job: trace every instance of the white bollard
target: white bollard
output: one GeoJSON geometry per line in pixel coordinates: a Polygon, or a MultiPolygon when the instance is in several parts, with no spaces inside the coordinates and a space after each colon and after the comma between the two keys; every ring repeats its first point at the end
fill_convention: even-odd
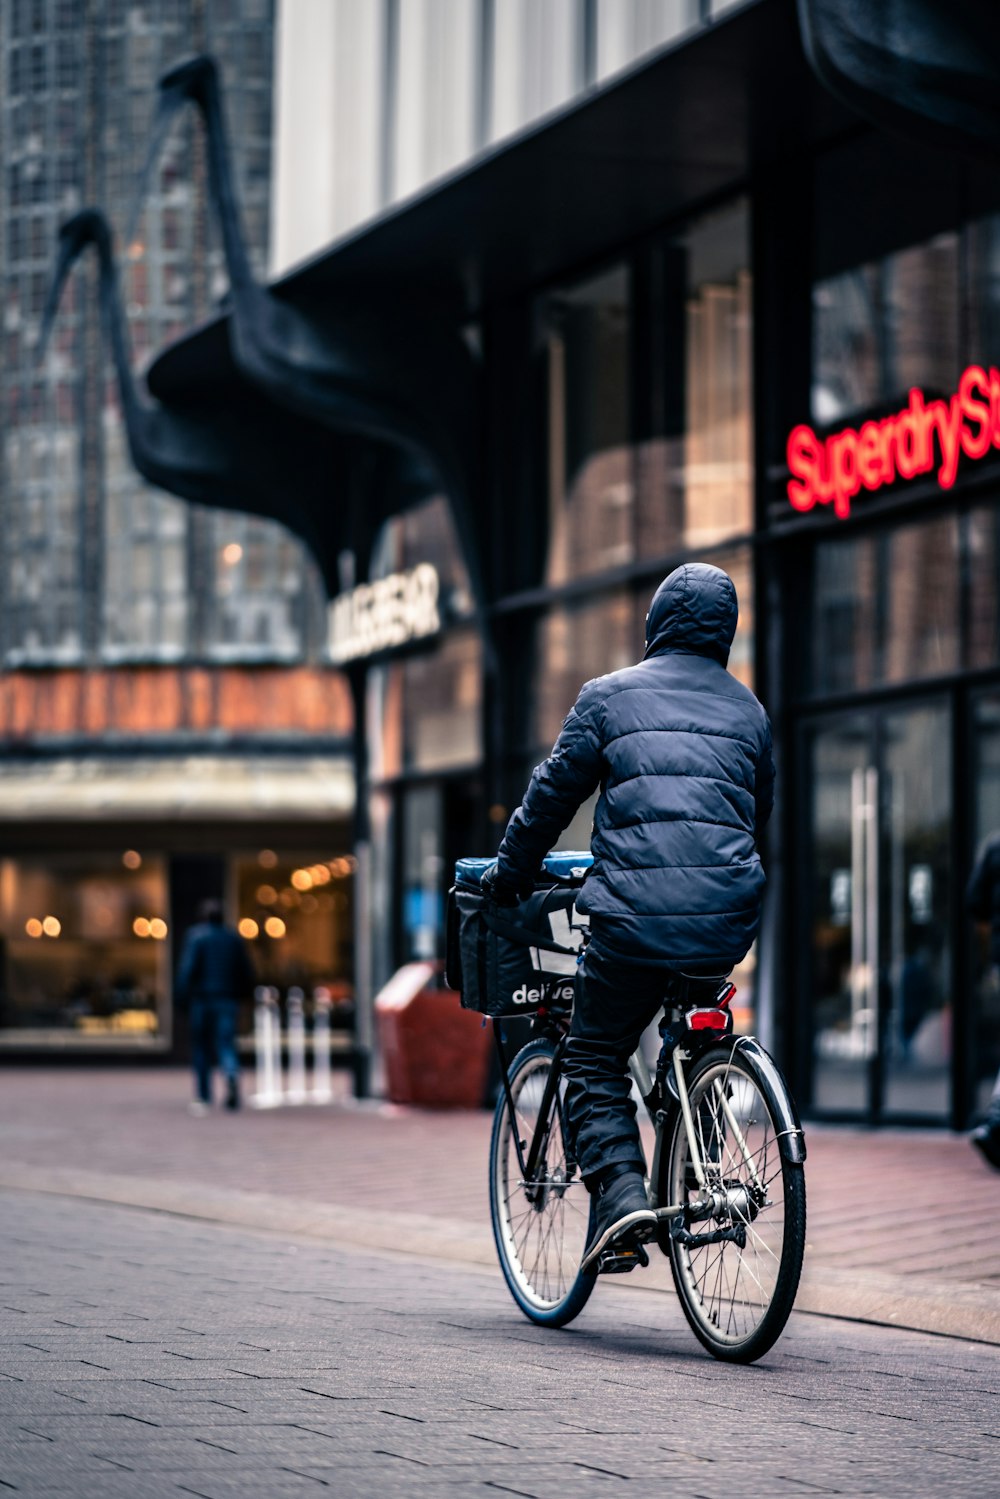
{"type": "Polygon", "coordinates": [[[278,1071],[278,1032],[275,1013],[275,990],[265,986],[259,986],[255,991],[255,1057],[256,1089],[249,1101],[254,1108],[272,1108],[280,1105],[281,1099],[278,1071]]]}
{"type": "Polygon", "coordinates": [[[286,1005],[288,1046],[288,1074],[285,1100],[290,1104],[299,1105],[307,1102],[306,1075],[305,1025],[303,1004],[304,996],[300,987],[290,987],[287,993],[286,1005]]]}
{"type": "Polygon", "coordinates": [[[330,1019],[331,1001],[329,991],[322,987],[314,990],[313,1058],[313,1079],[310,1101],[315,1104],[329,1103],[332,1099],[330,1040],[331,1036],[330,1019]]]}

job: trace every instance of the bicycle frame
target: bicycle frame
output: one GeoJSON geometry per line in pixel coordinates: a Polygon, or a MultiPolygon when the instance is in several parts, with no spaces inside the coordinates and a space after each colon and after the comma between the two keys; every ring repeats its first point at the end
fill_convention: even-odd
{"type": "MultiPolygon", "coordinates": [[[[501,1067],[502,1081],[522,1181],[530,1190],[552,1133],[553,1108],[563,1109],[559,1092],[567,1031],[559,1032],[555,1054],[538,1111],[538,1122],[527,1148],[516,1126],[517,1116],[499,1035],[499,1021],[492,1024],[501,1067]]],[[[657,1202],[666,1115],[662,1107],[649,1112],[648,1099],[656,1089],[642,1048],[635,1050],[628,1061],[628,1069],[648,1111],[656,1137],[649,1180],[649,1203],[661,1220],[675,1219],[691,1209],[691,1203],[657,1202]]],[[[691,1164],[700,1192],[708,1191],[708,1179],[691,1107],[684,1064],[692,1055],[680,1044],[670,1052],[670,1063],[690,1152],[691,1164]]],[[[781,1153],[800,1164],[806,1158],[801,1123],[784,1106],[784,1090],[774,1089],[775,1116],[784,1124],[777,1137],[781,1153]]],[[[762,1193],[763,1185],[754,1159],[723,1086],[716,1080],[713,1090],[754,1187],[762,1193]]],[[[751,1037],[739,1037],[737,1044],[766,1057],[751,1037]]]]}

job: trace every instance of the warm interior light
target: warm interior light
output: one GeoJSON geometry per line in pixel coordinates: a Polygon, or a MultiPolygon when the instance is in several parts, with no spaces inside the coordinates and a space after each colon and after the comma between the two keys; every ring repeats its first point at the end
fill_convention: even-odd
{"type": "Polygon", "coordinates": [[[132,925],[133,933],[140,938],[148,938],[151,934],[150,922],[147,918],[139,916],[135,918],[132,925]]]}
{"type": "Polygon", "coordinates": [[[291,883],[298,891],[305,891],[311,889],[313,882],[313,878],[310,872],[306,869],[295,869],[291,875],[291,883]]]}
{"type": "Polygon", "coordinates": [[[263,905],[269,905],[274,904],[277,899],[277,892],[274,887],[268,884],[264,884],[257,888],[256,894],[257,902],[263,905]]]}
{"type": "Polygon", "coordinates": [[[122,862],[124,866],[130,870],[135,870],[141,867],[142,861],[141,855],[136,850],[130,849],[124,852],[122,856],[122,862]]]}
{"type": "Polygon", "coordinates": [[[238,930],[241,936],[251,941],[259,936],[259,927],[257,922],[251,918],[242,918],[238,924],[238,930]]]}
{"type": "Polygon", "coordinates": [[[276,853],[270,849],[262,849],[258,855],[258,861],[261,866],[265,868],[274,868],[278,862],[276,853]]]}
{"type": "Polygon", "coordinates": [[[273,938],[281,938],[285,936],[286,932],[286,924],[280,917],[272,916],[267,919],[265,923],[265,930],[268,935],[273,938]]]}
{"type": "Polygon", "coordinates": [[[156,940],[165,940],[168,930],[167,924],[162,918],[152,918],[149,923],[149,931],[152,938],[156,940]]]}
{"type": "Polygon", "coordinates": [[[50,937],[58,937],[61,932],[61,922],[55,917],[47,914],[42,923],[42,927],[44,934],[50,937]]]}
{"type": "Polygon", "coordinates": [[[233,566],[240,561],[243,555],[243,548],[239,543],[231,542],[226,545],[222,551],[222,558],[225,564],[229,566],[233,566]]]}
{"type": "Polygon", "coordinates": [[[25,930],[27,935],[32,938],[40,938],[43,933],[43,925],[40,919],[35,918],[31,918],[26,921],[25,930]]]}

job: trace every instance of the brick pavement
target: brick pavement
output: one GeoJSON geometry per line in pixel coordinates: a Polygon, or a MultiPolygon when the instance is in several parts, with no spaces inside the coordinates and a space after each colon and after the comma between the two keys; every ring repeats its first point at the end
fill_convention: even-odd
{"type": "Polygon", "coordinates": [[[719,1365],[698,1349],[674,1299],[634,1296],[615,1282],[603,1283],[573,1328],[558,1332],[534,1328],[517,1314],[497,1276],[474,1268],[347,1251],[313,1241],[50,1196],[0,1191],[0,1491],[51,1499],[281,1499],[328,1490],[341,1499],[485,1499],[498,1493],[546,1499],[629,1492],[625,1485],[710,1499],[744,1499],[762,1494],[920,1496],[978,1499],[996,1492],[1000,1353],[989,1346],[819,1318],[796,1317],[768,1358],[750,1370],[719,1365]]]}
{"type": "MultiPolygon", "coordinates": [[[[43,1187],[259,1227],[287,1227],[336,1241],[355,1242],[360,1230],[369,1241],[474,1263],[496,1264],[488,1227],[486,1164],[490,1119],[486,1113],[437,1113],[342,1101],[332,1107],[192,1118],[186,1112],[189,1082],[181,1071],[16,1069],[0,1070],[0,1185],[43,1187]]],[[[991,1172],[963,1139],[936,1132],[884,1132],[808,1129],[809,1238],[800,1308],[1000,1342],[1000,1174],[991,1172]]],[[[630,1278],[635,1287],[670,1289],[665,1267],[630,1278]]]]}

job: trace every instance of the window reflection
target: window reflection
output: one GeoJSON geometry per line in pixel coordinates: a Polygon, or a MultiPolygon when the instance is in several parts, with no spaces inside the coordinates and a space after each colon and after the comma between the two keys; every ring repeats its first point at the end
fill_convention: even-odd
{"type": "Polygon", "coordinates": [[[686,262],[685,441],[684,463],[677,478],[683,499],[681,538],[686,547],[703,547],[730,535],[752,530],[752,325],[748,214],[743,204],[696,223],[676,244],[686,262]]]}
{"type": "Polygon", "coordinates": [[[960,657],[959,602],[959,529],[956,517],[945,517],[934,521],[896,528],[893,532],[825,542],[817,547],[813,595],[812,662],[811,691],[818,693],[863,690],[879,684],[941,674],[958,668],[960,657]]]}
{"type": "Polygon", "coordinates": [[[641,656],[643,633],[631,596],[623,591],[592,602],[554,609],[539,621],[534,652],[535,670],[532,690],[531,753],[548,754],[584,682],[634,663],[641,656]]]}
{"type": "Polygon", "coordinates": [[[904,394],[914,384],[926,390],[953,391],[959,374],[958,333],[959,236],[950,232],[816,283],[813,296],[813,370],[812,415],[817,424],[830,424],[904,394]]]}
{"type": "Polygon", "coordinates": [[[431,651],[387,663],[369,671],[369,740],[372,779],[390,779],[408,770],[434,771],[476,764],[481,756],[482,652],[479,635],[473,628],[454,629],[431,651]]]}
{"type": "Polygon", "coordinates": [[[0,860],[0,1038],[9,1042],[25,1031],[60,1031],[82,1038],[155,1039],[160,1031],[167,990],[170,909],[164,860],[144,856],[137,867],[128,867],[120,854],[89,853],[0,860]]]}
{"type": "Polygon", "coordinates": [[[548,344],[549,468],[548,481],[550,525],[547,583],[556,585],[593,572],[627,564],[634,556],[632,514],[634,484],[630,438],[630,285],[627,269],[618,267],[591,280],[553,294],[547,302],[548,344]]]}
{"type": "Polygon", "coordinates": [[[969,586],[968,627],[968,665],[973,668],[993,666],[1000,655],[1000,610],[997,603],[1000,598],[1000,508],[993,504],[973,509],[968,516],[966,538],[969,586]]]}
{"type": "Polygon", "coordinates": [[[447,499],[439,496],[387,521],[381,529],[373,551],[371,574],[373,579],[408,570],[422,563],[430,563],[438,574],[440,590],[439,605],[446,618],[463,618],[472,613],[473,603],[468,572],[447,499]]]}

